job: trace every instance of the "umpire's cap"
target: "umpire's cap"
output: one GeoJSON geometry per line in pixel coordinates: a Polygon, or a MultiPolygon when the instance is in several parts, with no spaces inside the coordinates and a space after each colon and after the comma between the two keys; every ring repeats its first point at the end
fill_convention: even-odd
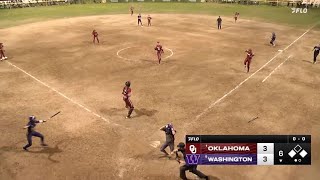
{"type": "Polygon", "coordinates": [[[177,145],[177,147],[182,148],[186,147],[185,146],[185,143],[181,142],[177,145]]]}

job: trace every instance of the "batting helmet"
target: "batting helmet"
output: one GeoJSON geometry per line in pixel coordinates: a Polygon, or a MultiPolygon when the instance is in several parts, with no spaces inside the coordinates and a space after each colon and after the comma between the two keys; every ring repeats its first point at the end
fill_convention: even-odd
{"type": "Polygon", "coordinates": [[[132,82],[128,81],[124,83],[126,84],[125,85],[128,87],[130,87],[131,83],[132,82]]]}
{"type": "Polygon", "coordinates": [[[186,145],[182,142],[180,142],[177,146],[177,147],[182,148],[186,147],[184,146],[186,145]]]}

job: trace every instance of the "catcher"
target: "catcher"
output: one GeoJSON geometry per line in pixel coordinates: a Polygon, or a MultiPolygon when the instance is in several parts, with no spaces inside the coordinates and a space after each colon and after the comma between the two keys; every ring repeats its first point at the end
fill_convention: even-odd
{"type": "Polygon", "coordinates": [[[161,60],[161,57],[164,52],[162,46],[161,44],[160,46],[160,42],[157,42],[157,44],[155,48],[154,48],[157,52],[158,63],[160,64],[161,60]]]}
{"type": "Polygon", "coordinates": [[[209,177],[204,174],[198,170],[197,169],[197,165],[187,165],[186,162],[186,153],[185,144],[182,142],[181,142],[177,145],[178,149],[174,150],[171,154],[175,153],[176,155],[176,160],[181,164],[180,169],[180,178],[183,180],[187,180],[186,173],[187,170],[192,173],[198,176],[199,178],[209,180],[209,177]],[[179,152],[182,153],[183,157],[184,160],[181,160],[179,154],[178,154],[179,152]]]}

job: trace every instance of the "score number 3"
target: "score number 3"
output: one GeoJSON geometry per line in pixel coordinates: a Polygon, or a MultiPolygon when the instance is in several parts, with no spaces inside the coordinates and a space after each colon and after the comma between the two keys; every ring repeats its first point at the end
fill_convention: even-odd
{"type": "Polygon", "coordinates": [[[263,151],[267,151],[267,146],[263,146],[263,151]]]}
{"type": "Polygon", "coordinates": [[[263,156],[263,162],[267,162],[267,156],[263,156]]]}
{"type": "MultiPolygon", "coordinates": [[[[267,161],[267,156],[263,156],[263,162],[267,162],[268,160],[267,161]]],[[[263,146],[263,151],[267,151],[268,150],[267,146],[263,146]]]]}

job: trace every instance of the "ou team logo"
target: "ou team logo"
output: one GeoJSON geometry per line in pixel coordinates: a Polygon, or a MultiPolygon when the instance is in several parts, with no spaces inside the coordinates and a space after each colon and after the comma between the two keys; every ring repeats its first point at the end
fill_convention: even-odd
{"type": "Polygon", "coordinates": [[[190,144],[189,149],[192,154],[196,154],[197,150],[198,149],[194,146],[196,145],[191,145],[190,144]]]}
{"type": "Polygon", "coordinates": [[[200,156],[200,154],[196,154],[197,152],[197,147],[196,149],[195,145],[191,145],[190,144],[189,149],[192,154],[188,154],[186,155],[187,157],[187,163],[191,165],[195,165],[198,164],[200,156]]]}

